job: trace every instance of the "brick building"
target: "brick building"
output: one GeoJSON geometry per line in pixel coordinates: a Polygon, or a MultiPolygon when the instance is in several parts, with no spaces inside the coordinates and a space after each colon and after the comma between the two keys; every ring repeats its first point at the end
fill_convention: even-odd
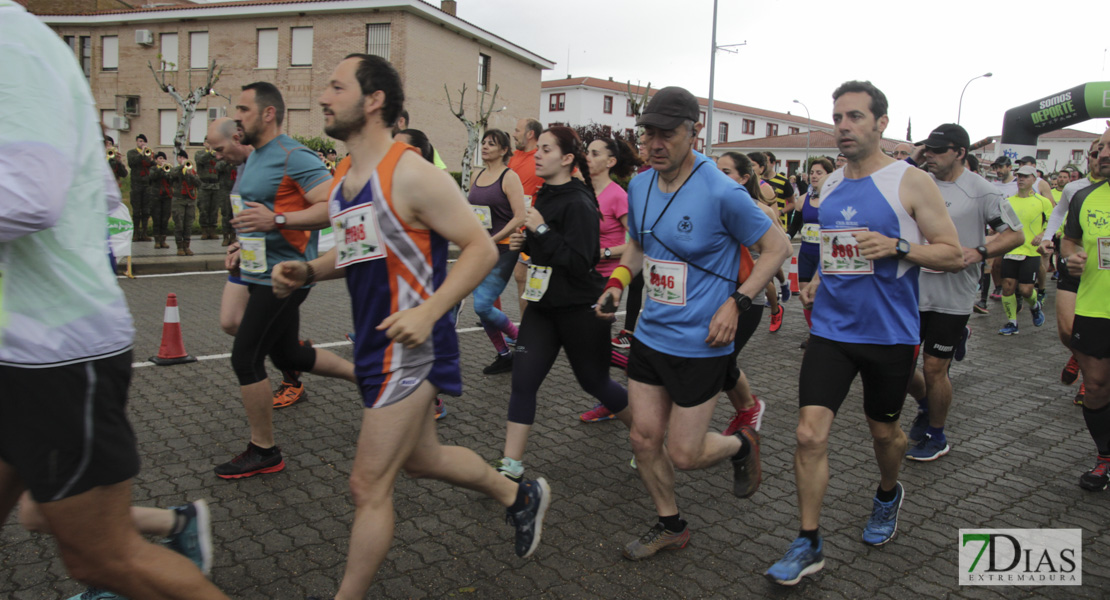
{"type": "Polygon", "coordinates": [[[70,44],[84,68],[104,122],[124,150],[134,147],[134,137],[143,132],[155,148],[171,149],[181,110],[170,96],[161,91],[147,63],[167,70],[167,80],[183,93],[205,82],[208,64],[214,60],[224,70],[212,93],[201,102],[187,137],[192,148],[201,146],[208,118],[234,113],[232,107],[242,85],[264,79],[281,88],[286,104],[285,133],[306,136],[323,136],[323,117],[316,101],[336,64],[352,52],[366,52],[390,59],[405,81],[406,104],[414,128],[425,131],[451,170],[458,170],[466,140],[466,130],[447,107],[444,85],[457,101],[459,89],[466,84],[466,117],[476,118],[478,90],[500,86],[495,108],[506,108],[491,115],[490,126],[511,130],[519,117],[535,117],[542,70],[554,67],[552,62],[455,16],[455,2],[448,0],[438,7],[420,0],[253,0],[198,5],[184,0],[131,8],[117,0],[25,0],[25,5],[70,44]]]}

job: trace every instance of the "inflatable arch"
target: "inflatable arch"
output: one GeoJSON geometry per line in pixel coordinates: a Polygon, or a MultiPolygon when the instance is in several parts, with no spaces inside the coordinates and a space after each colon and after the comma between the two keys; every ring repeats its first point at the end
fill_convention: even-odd
{"type": "Polygon", "coordinates": [[[1094,118],[1110,117],[1110,82],[1090,82],[1005,111],[998,156],[1008,156],[1013,160],[1029,155],[1036,156],[1037,136],[1094,118]]]}

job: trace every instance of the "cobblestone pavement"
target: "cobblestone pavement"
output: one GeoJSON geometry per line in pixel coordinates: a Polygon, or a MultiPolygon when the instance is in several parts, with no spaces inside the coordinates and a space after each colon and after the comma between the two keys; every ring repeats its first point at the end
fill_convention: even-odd
{"type": "MultiPolygon", "coordinates": [[[[654,523],[654,511],[634,469],[627,436],[619,422],[584,424],[576,416],[594,404],[576,384],[563,357],[545,383],[525,465],[530,475],[547,477],[555,493],[541,545],[531,560],[516,559],[502,509],[492,501],[438,482],[400,479],[396,489],[397,539],[371,591],[374,598],[723,598],[778,597],[837,599],[874,598],[1100,598],[1108,596],[1110,493],[1087,493],[1077,486],[1078,475],[1092,466],[1095,448],[1071,399],[1076,390],[1058,383],[1065,356],[1052,320],[1037,330],[1024,310],[1018,337],[998,336],[1002,305],[993,302],[990,316],[973,316],[969,356],[951,369],[956,396],[947,431],[954,449],[939,462],[904,464],[906,498],[897,539],[882,548],[866,547],[859,539],[877,479],[857,382],[834,427],[830,444],[832,476],[822,518],[827,562],[825,571],[790,590],[768,583],[760,574],[783,554],[798,528],[792,466],[798,370],[805,327],[798,300],[790,300],[781,332],[758,331],[741,357],[755,392],[769,404],[762,428],[764,482],[750,501],[733,497],[728,464],[677,476],[680,506],[693,531],[689,547],[636,564],[621,559],[620,549],[654,523]],[[1083,587],[958,587],[958,528],[1008,528],[1081,528],[1085,534],[1083,587]]],[[[358,396],[350,384],[306,375],[309,400],[275,413],[276,428],[288,465],[284,472],[233,482],[216,479],[211,469],[241,451],[248,432],[228,359],[223,357],[183,366],[135,368],[130,409],[144,464],[133,491],[136,504],[166,507],[202,497],[211,502],[217,555],[212,579],[232,597],[290,599],[335,591],[342,572],[352,508],[346,486],[360,419],[358,396]]],[[[232,341],[218,329],[218,303],[224,277],[208,274],[121,280],[137,324],[136,362],[157,352],[166,292],[178,293],[186,348],[197,357],[229,353],[232,341]]],[[[449,414],[438,426],[443,440],[468,446],[492,461],[500,455],[511,375],[483,376],[480,369],[495,357],[481,331],[461,332],[465,395],[448,401],[449,414]]],[[[0,597],[23,600],[66,598],[83,588],[67,576],[49,537],[25,534],[13,515],[0,530],[0,597]]],[[[302,309],[302,334],[318,343],[341,342],[351,323],[344,284],[330,281],[314,290],[302,309]]],[[[722,396],[713,426],[722,429],[731,415],[722,396]]],[[[461,328],[472,328],[476,319],[468,307],[460,319],[461,328]]],[[[507,292],[502,300],[515,318],[515,296],[507,292]]],[[[350,345],[332,348],[349,358],[350,345]]]]}

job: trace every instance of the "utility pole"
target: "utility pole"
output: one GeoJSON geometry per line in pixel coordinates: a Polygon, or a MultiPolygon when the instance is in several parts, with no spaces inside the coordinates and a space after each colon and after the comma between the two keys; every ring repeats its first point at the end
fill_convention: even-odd
{"type": "Polygon", "coordinates": [[[746,45],[746,41],[742,43],[718,46],[716,42],[717,16],[718,0],[714,0],[713,5],[713,15],[711,37],[711,62],[710,67],[711,71],[710,76],[708,100],[706,124],[706,144],[703,152],[708,156],[712,148],[713,132],[714,81],[715,77],[715,56],[717,50],[722,50],[735,54],[739,52],[730,48],[746,45]]]}

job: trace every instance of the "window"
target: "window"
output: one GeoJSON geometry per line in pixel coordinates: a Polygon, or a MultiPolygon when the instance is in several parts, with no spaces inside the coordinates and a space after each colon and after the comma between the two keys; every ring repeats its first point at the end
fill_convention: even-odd
{"type": "Polygon", "coordinates": [[[706,122],[706,112],[704,111],[700,111],[700,115],[699,122],[704,126],[706,122]]]}
{"type": "Polygon", "coordinates": [[[188,137],[188,144],[197,146],[202,145],[206,136],[208,127],[207,110],[202,109],[198,109],[194,114],[189,126],[188,137]]]}
{"type": "Polygon", "coordinates": [[[367,27],[368,32],[367,49],[368,54],[381,57],[389,61],[390,56],[391,28],[389,23],[381,24],[369,24],[367,27]]]}
{"type": "Polygon", "coordinates": [[[769,137],[778,135],[778,125],[776,124],[768,123],[766,129],[766,135],[769,137]]]}
{"type": "Polygon", "coordinates": [[[291,29],[292,37],[290,66],[312,66],[313,44],[313,29],[310,27],[295,27],[291,29]]]}
{"type": "Polygon", "coordinates": [[[798,127],[788,127],[788,133],[791,134],[796,134],[800,133],[800,128],[798,127]]]}
{"type": "Polygon", "coordinates": [[[1038,149],[1036,152],[1036,157],[1037,161],[1046,160],[1049,158],[1050,151],[1046,150],[1038,149]]]}
{"type": "Polygon", "coordinates": [[[1072,150],[1071,155],[1071,162],[1076,164],[1080,164],[1084,157],[1084,150],[1072,150]]]}
{"type": "Polygon", "coordinates": [[[478,69],[478,73],[477,88],[479,92],[487,90],[489,86],[490,72],[490,56],[480,53],[479,52],[478,69]]]}
{"type": "Polygon", "coordinates": [[[742,134],[755,135],[755,120],[751,119],[743,119],[742,124],[742,134]]]}
{"type": "Polygon", "coordinates": [[[174,33],[161,34],[161,50],[162,70],[167,71],[176,71],[179,57],[178,46],[178,34],[174,33]]]}
{"type": "Polygon", "coordinates": [[[628,99],[626,102],[626,116],[632,117],[636,116],[633,111],[632,99],[628,99]]]}
{"type": "Polygon", "coordinates": [[[704,148],[704,140],[700,137],[695,138],[694,150],[701,152],[704,148]]]}
{"type": "Polygon", "coordinates": [[[607,95],[603,97],[603,113],[608,114],[612,114],[613,104],[613,97],[607,95]]]}
{"type": "Polygon", "coordinates": [[[176,109],[159,110],[160,127],[159,146],[173,146],[178,124],[178,118],[176,109]]]}
{"type": "Polygon", "coordinates": [[[728,141],[728,123],[721,121],[718,126],[718,138],[717,143],[724,143],[728,141]]]}
{"type": "Polygon", "coordinates": [[[552,93],[549,97],[549,111],[561,111],[565,110],[565,93],[552,93]]]}
{"type": "Polygon", "coordinates": [[[800,167],[800,161],[796,160],[786,160],[786,172],[788,175],[793,174],[798,174],[800,167]]]}
{"type": "Polygon", "coordinates": [[[277,69],[278,35],[277,29],[258,29],[257,53],[258,57],[257,66],[258,69],[277,69]]]}
{"type": "Polygon", "coordinates": [[[80,47],[81,51],[80,58],[80,62],[84,74],[87,78],[91,78],[92,48],[91,36],[80,36],[80,47]]]}
{"type": "Polygon", "coordinates": [[[192,32],[190,35],[190,69],[206,69],[209,67],[208,60],[209,53],[208,43],[209,41],[208,32],[192,32]]]}
{"type": "Polygon", "coordinates": [[[77,38],[74,36],[63,36],[64,41],[70,48],[72,53],[76,56],[77,52],[77,38]]]}
{"type": "Polygon", "coordinates": [[[118,70],[118,36],[102,36],[102,71],[114,71],[118,70]]]}

